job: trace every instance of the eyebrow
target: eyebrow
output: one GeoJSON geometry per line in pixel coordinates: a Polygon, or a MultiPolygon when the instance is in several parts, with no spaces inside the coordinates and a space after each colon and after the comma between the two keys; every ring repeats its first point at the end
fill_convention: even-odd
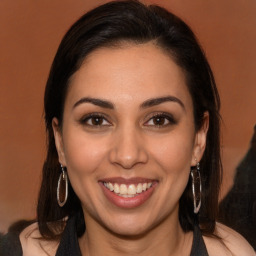
{"type": "Polygon", "coordinates": [[[172,102],[177,103],[185,110],[185,107],[182,101],[176,97],[172,96],[166,96],[164,97],[154,98],[147,100],[141,104],[140,108],[146,108],[158,105],[162,103],[168,102],[172,102]]]}
{"type": "Polygon", "coordinates": [[[114,109],[114,105],[110,102],[105,100],[94,98],[86,97],[84,97],[82,98],[74,104],[73,108],[74,108],[80,105],[80,104],[87,103],[91,103],[97,106],[104,108],[110,109],[114,109]]]}
{"type": "MultiPolygon", "coordinates": [[[[167,102],[171,102],[178,103],[185,111],[185,107],[182,101],[179,99],[173,96],[163,96],[165,97],[161,97],[149,99],[142,103],[140,106],[142,109],[151,107],[167,102]]],[[[74,104],[73,108],[74,108],[84,103],[90,103],[100,107],[110,109],[114,109],[114,104],[106,100],[95,98],[87,97],[83,97],[74,104]]]]}

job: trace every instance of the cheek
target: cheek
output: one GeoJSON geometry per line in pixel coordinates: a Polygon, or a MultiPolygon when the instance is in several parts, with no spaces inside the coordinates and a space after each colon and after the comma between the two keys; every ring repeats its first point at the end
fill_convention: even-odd
{"type": "Polygon", "coordinates": [[[104,140],[100,139],[95,139],[92,137],[85,134],[85,133],[75,129],[72,131],[68,130],[64,140],[64,152],[68,169],[69,169],[70,174],[80,176],[86,176],[90,175],[95,172],[102,161],[104,161],[106,154],[106,149],[105,145],[104,140]]]}
{"type": "Polygon", "coordinates": [[[100,189],[100,187],[95,185],[98,181],[100,173],[100,167],[106,158],[106,149],[105,145],[104,140],[99,140],[95,139],[90,136],[86,136],[83,131],[79,131],[75,129],[71,131],[71,129],[66,131],[66,136],[64,136],[64,151],[67,165],[67,169],[69,177],[69,180],[76,194],[84,206],[89,209],[94,205],[94,201],[97,196],[97,189],[100,189]],[[94,191],[93,195],[91,191],[94,191]]]}
{"type": "Polygon", "coordinates": [[[151,148],[151,154],[155,160],[162,168],[166,174],[179,175],[184,171],[187,172],[190,168],[191,158],[193,154],[193,141],[190,136],[185,136],[182,134],[177,133],[172,136],[167,137],[157,142],[152,140],[152,142],[155,146],[151,148]]]}
{"type": "Polygon", "coordinates": [[[160,168],[161,172],[159,177],[162,185],[161,187],[163,195],[163,200],[166,202],[162,202],[167,210],[178,202],[186,187],[188,182],[190,171],[190,167],[191,159],[193,152],[193,142],[190,137],[184,136],[184,134],[177,134],[174,136],[170,136],[169,140],[164,140],[155,147],[154,152],[152,152],[152,156],[154,156],[155,161],[160,168]]]}

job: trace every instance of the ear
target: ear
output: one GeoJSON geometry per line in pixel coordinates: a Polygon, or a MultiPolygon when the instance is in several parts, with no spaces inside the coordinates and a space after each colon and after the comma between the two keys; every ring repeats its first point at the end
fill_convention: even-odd
{"type": "Polygon", "coordinates": [[[196,162],[200,162],[200,161],[203,156],[205,150],[206,144],[207,134],[209,126],[209,113],[205,111],[203,119],[203,123],[201,127],[197,132],[195,138],[195,140],[193,152],[191,162],[191,166],[194,166],[198,163],[196,162]]]}
{"type": "Polygon", "coordinates": [[[54,134],[55,141],[55,145],[57,150],[59,161],[59,162],[62,166],[66,166],[65,154],[64,151],[62,135],[58,120],[58,119],[54,117],[52,120],[52,127],[54,134]]]}

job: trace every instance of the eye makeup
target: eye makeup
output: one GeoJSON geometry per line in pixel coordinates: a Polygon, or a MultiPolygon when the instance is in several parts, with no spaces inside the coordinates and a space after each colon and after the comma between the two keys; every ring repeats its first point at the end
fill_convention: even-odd
{"type": "Polygon", "coordinates": [[[163,112],[154,112],[150,114],[149,114],[146,119],[147,120],[143,125],[150,129],[150,128],[159,129],[167,128],[177,124],[178,122],[178,121],[171,113],[163,112]]]}
{"type": "Polygon", "coordinates": [[[94,113],[90,113],[83,116],[79,121],[80,124],[90,128],[98,128],[102,127],[110,126],[112,125],[110,121],[108,121],[108,117],[105,117],[107,116],[103,114],[98,112],[92,112],[94,113]]]}

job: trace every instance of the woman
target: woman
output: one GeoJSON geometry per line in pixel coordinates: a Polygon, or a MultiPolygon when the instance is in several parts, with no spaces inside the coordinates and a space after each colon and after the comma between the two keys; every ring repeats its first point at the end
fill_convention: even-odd
{"type": "Polygon", "coordinates": [[[248,243],[238,234],[224,226],[216,223],[218,195],[220,185],[221,167],[219,137],[219,97],[211,70],[192,32],[179,18],[157,6],[146,6],[136,1],[116,1],[100,6],[81,17],[70,29],[62,40],[51,69],[45,92],[45,118],[48,135],[48,153],[43,169],[43,177],[38,204],[38,221],[21,232],[18,242],[20,255],[114,255],[220,255],[256,255],[248,243]]]}

